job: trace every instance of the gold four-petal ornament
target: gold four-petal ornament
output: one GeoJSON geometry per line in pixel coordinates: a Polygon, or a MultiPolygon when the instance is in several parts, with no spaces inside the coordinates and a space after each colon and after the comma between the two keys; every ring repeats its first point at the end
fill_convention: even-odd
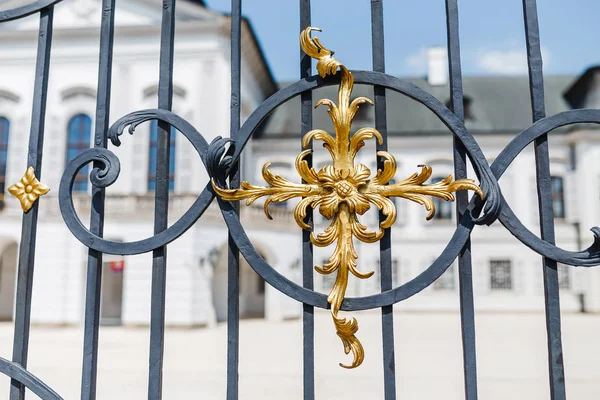
{"type": "Polygon", "coordinates": [[[378,242],[383,236],[385,229],[391,227],[396,219],[396,209],[393,201],[388,197],[402,197],[423,205],[428,212],[427,219],[431,219],[435,213],[435,207],[431,196],[454,202],[453,192],[460,190],[473,190],[483,199],[483,191],[470,179],[452,180],[452,175],[437,183],[425,184],[432,174],[431,166],[419,165],[421,171],[400,182],[389,184],[396,174],[396,160],[392,154],[380,150],[377,155],[384,158],[384,168],[371,177],[371,172],[364,164],[355,164],[355,157],[366,141],[375,137],[381,145],[383,136],[375,128],[363,128],[350,135],[351,123],[360,105],[373,102],[365,96],[350,100],[354,79],[346,67],[333,57],[333,53],[322,45],[318,38],[311,38],[310,32],[319,28],[308,27],[300,35],[301,47],[306,54],[318,60],[317,71],[322,78],[342,72],[338,95],[338,105],[327,99],[319,100],[315,106],[326,105],[335,129],[335,137],[320,128],[306,133],[302,140],[303,147],[307,148],[311,140],[321,140],[331,155],[333,163],[317,171],[309,166],[305,158],[312,150],[302,151],[296,158],[296,168],[304,183],[298,185],[268,171],[270,163],[265,164],[262,170],[263,177],[270,187],[255,186],[247,182],[241,182],[241,189],[224,189],[217,186],[213,180],[212,185],[217,194],[227,201],[246,200],[246,206],[261,197],[268,196],[264,204],[265,215],[271,220],[268,209],[270,202],[283,202],[296,197],[301,198],[294,211],[295,220],[302,229],[311,230],[311,226],[304,222],[308,207],[316,209],[331,222],[324,232],[310,237],[313,244],[322,248],[336,243],[333,254],[323,266],[314,268],[321,274],[337,273],[335,282],[328,297],[337,334],[343,342],[345,353],[353,353],[352,365],[340,365],[346,368],[355,368],[364,361],[364,349],[355,335],[358,329],[356,318],[347,319],[338,315],[344,298],[350,273],[361,279],[372,277],[373,272],[361,272],[357,267],[358,256],[353,243],[353,238],[368,243],[378,242]],[[378,231],[369,231],[357,218],[370,208],[372,203],[385,216],[378,231]]]}
{"type": "Polygon", "coordinates": [[[44,195],[50,190],[49,187],[39,182],[35,175],[34,167],[29,166],[25,174],[20,181],[12,185],[8,188],[8,192],[19,199],[23,212],[28,212],[38,198],[44,195]]]}

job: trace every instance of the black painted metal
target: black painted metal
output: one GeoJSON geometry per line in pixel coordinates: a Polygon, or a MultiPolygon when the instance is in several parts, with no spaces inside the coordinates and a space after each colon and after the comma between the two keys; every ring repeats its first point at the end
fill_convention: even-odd
{"type": "MultiPolygon", "coordinates": [[[[384,399],[389,400],[396,399],[395,351],[394,344],[394,326],[393,305],[382,306],[382,329],[384,388],[384,399]]],[[[373,65],[373,71],[385,73],[384,23],[383,0],[371,0],[372,51],[373,65]]],[[[382,291],[391,290],[393,285],[392,265],[391,228],[384,230],[384,235],[380,241],[380,253],[379,257],[380,263],[380,287],[382,291]]],[[[375,128],[382,134],[383,142],[376,144],[376,151],[388,151],[386,91],[385,87],[374,85],[375,128]]],[[[381,157],[377,157],[377,168],[383,170],[385,160],[381,157]]],[[[386,216],[380,210],[379,215],[379,222],[386,220],[386,216]]]]}
{"type": "MultiPolygon", "coordinates": [[[[466,400],[477,400],[477,377],[474,308],[473,285],[471,250],[471,242],[469,238],[458,256],[460,306],[461,316],[461,333],[463,345],[463,360],[465,395],[466,400]]],[[[457,0],[446,0],[447,33],[451,108],[455,115],[464,123],[464,103],[459,37],[459,24],[457,0]]],[[[467,169],[466,150],[460,141],[454,139],[454,163],[455,179],[467,178],[467,169]]],[[[456,194],[456,202],[457,224],[462,219],[466,212],[468,204],[468,192],[461,191],[456,194]]]]}
{"type": "MultiPolygon", "coordinates": [[[[542,256],[548,351],[548,357],[551,400],[561,400],[566,398],[564,370],[562,348],[559,288],[557,261],[542,256]]],[[[545,117],[544,92],[541,47],[540,43],[536,0],[523,0],[524,15],[530,88],[533,118],[533,123],[545,117]]],[[[535,151],[537,185],[541,239],[549,243],[555,244],[554,222],[548,140],[547,134],[536,138],[534,145],[535,151]]]]}
{"type": "MultiPolygon", "coordinates": [[[[303,395],[304,400],[315,400],[315,395],[314,346],[314,306],[307,304],[303,304],[303,395]]],[[[310,239],[311,231],[302,230],[302,265],[303,287],[309,290],[314,290],[313,249],[313,245],[310,239]]],[[[301,94],[301,135],[302,137],[312,129],[312,92],[305,92],[301,94]]],[[[311,0],[300,0],[300,32],[311,25],[311,0]]],[[[300,49],[300,78],[303,79],[310,77],[312,73],[312,60],[300,49]]],[[[313,226],[313,210],[309,207],[306,212],[306,216],[305,221],[308,225],[313,226]]],[[[312,153],[305,158],[309,167],[312,167],[312,153]]],[[[311,139],[309,149],[313,149],[313,143],[311,139]]]]}
{"type": "Polygon", "coordinates": [[[6,10],[0,11],[0,23],[14,20],[28,16],[36,13],[41,12],[45,9],[51,9],[53,5],[55,5],[63,0],[38,0],[17,8],[6,10]]]}
{"type": "Polygon", "coordinates": [[[51,388],[38,378],[25,369],[23,366],[0,357],[0,373],[10,377],[12,381],[18,382],[25,387],[30,390],[42,399],[47,400],[62,400],[62,398],[51,388]]]}
{"type": "MultiPolygon", "coordinates": [[[[15,322],[13,342],[13,362],[27,369],[31,305],[35,255],[35,248],[37,233],[39,202],[35,202],[30,210],[23,216],[17,275],[17,289],[15,313],[15,322]]],[[[40,22],[33,99],[32,117],[29,140],[27,165],[33,167],[39,180],[42,172],[42,155],[44,136],[46,105],[50,63],[50,55],[52,40],[53,13],[55,9],[51,6],[40,11],[40,22]]],[[[16,379],[11,379],[10,400],[22,400],[25,396],[25,385],[16,379]]]]}
{"type": "MultiPolygon", "coordinates": [[[[158,400],[162,398],[162,390],[165,318],[167,255],[167,246],[163,245],[153,250],[152,257],[152,265],[150,339],[148,398],[152,400],[158,400]]],[[[172,107],[173,83],[174,36],[175,30],[175,0],[163,0],[160,54],[159,84],[158,97],[158,108],[169,111],[172,107]]],[[[168,227],[168,210],[170,170],[170,132],[171,126],[163,121],[159,120],[157,134],[156,188],[155,195],[154,234],[165,231],[168,227]]]]}
{"type": "MultiPolygon", "coordinates": [[[[228,261],[227,326],[227,400],[237,400],[239,396],[239,317],[240,271],[239,250],[230,233],[228,237],[228,261]]],[[[242,0],[231,0],[231,93],[230,136],[232,140],[237,140],[241,123],[241,22],[242,0]]],[[[239,163],[235,162],[231,167],[229,178],[230,187],[240,187],[240,176],[239,163]]],[[[236,214],[236,218],[239,223],[239,201],[231,204],[236,214]]]]}
{"type": "MultiPolygon", "coordinates": [[[[187,212],[171,226],[167,227],[170,126],[174,127],[189,140],[212,178],[221,186],[237,187],[239,183],[239,161],[244,148],[256,130],[275,108],[296,96],[302,97],[300,134],[312,129],[312,90],[339,83],[339,77],[322,78],[311,75],[312,64],[310,58],[301,53],[300,80],[268,97],[240,127],[242,0],[232,0],[231,27],[231,139],[217,138],[210,143],[187,121],[171,112],[173,79],[173,49],[175,34],[175,0],[163,0],[158,109],[136,111],[122,117],[109,127],[109,115],[115,0],[103,0],[94,147],[81,153],[67,164],[59,188],[60,209],[66,224],[75,237],[89,248],[81,399],[95,399],[102,255],[153,253],[148,397],[159,400],[162,395],[166,281],[166,246],[192,227],[216,197],[209,184],[187,212]],[[132,134],[138,125],[151,120],[159,121],[154,236],[134,242],[118,243],[103,239],[104,189],[115,182],[120,172],[119,158],[107,148],[107,138],[117,147],[126,126],[132,134]],[[90,162],[94,164],[89,180],[93,183],[90,229],[82,224],[73,206],[72,187],[78,171],[90,162]]],[[[457,227],[446,247],[429,267],[412,280],[393,288],[391,230],[387,230],[380,244],[381,293],[361,298],[347,298],[341,308],[347,311],[381,308],[384,370],[384,399],[396,399],[393,305],[418,293],[433,283],[458,258],[459,265],[465,396],[469,400],[478,399],[470,232],[478,225],[499,222],[521,242],[542,256],[546,307],[550,387],[551,399],[566,399],[560,325],[557,262],[580,267],[600,265],[600,228],[592,228],[594,243],[587,249],[573,253],[555,246],[548,152],[548,134],[559,127],[580,123],[600,124],[600,110],[575,110],[545,117],[542,64],[535,0],[523,0],[533,117],[533,124],[514,137],[490,167],[475,140],[464,125],[464,116],[457,0],[446,0],[450,80],[451,111],[430,94],[411,84],[385,74],[383,0],[371,0],[373,71],[353,71],[356,83],[374,86],[375,124],[385,140],[376,150],[387,150],[386,107],[386,90],[398,92],[424,105],[440,119],[454,135],[455,178],[466,177],[467,159],[471,162],[486,196],[485,201],[462,192],[457,195],[457,227]],[[515,215],[501,193],[498,180],[516,157],[532,142],[535,147],[541,238],[528,230],[515,215]]],[[[250,241],[239,219],[239,205],[217,199],[229,232],[228,249],[227,400],[238,400],[239,328],[239,253],[243,255],[254,270],[273,287],[303,304],[303,387],[305,400],[315,399],[314,308],[328,308],[326,294],[314,292],[313,250],[308,231],[303,231],[302,252],[303,283],[299,285],[284,277],[263,259],[250,241]]],[[[23,399],[26,388],[44,399],[61,399],[59,395],[26,369],[38,207],[38,202],[24,215],[19,259],[13,361],[0,358],[0,373],[11,378],[10,400],[23,399]]],[[[40,178],[52,30],[53,5],[61,0],[40,0],[24,6],[0,12],[0,24],[40,12],[40,27],[28,161],[40,178]]],[[[300,0],[300,29],[311,25],[311,0],[300,0]]],[[[312,223],[312,209],[307,216],[307,222],[312,223]]]]}
{"type": "MultiPolygon", "coordinates": [[[[88,263],[86,283],[86,295],[84,333],[84,345],[81,390],[81,399],[96,399],[96,393],[99,331],[100,319],[102,265],[102,253],[90,248],[88,254],[88,263]]],[[[111,85],[113,43],[114,35],[114,16],[115,0],[103,0],[103,10],[101,25],[100,54],[98,80],[98,95],[96,109],[96,121],[94,147],[105,149],[107,145],[107,136],[109,125],[111,85]]],[[[90,215],[90,231],[99,236],[103,236],[104,220],[105,192],[104,187],[92,186],[92,199],[90,215]]],[[[97,160],[94,164],[94,170],[98,171],[103,166],[97,160]]]]}

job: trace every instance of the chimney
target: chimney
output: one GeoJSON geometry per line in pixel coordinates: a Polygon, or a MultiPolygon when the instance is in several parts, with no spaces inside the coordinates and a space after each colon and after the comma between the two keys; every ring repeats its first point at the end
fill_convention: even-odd
{"type": "Polygon", "coordinates": [[[427,53],[428,61],[428,83],[432,86],[446,85],[448,82],[448,68],[447,49],[444,47],[433,47],[428,49],[427,53]]]}

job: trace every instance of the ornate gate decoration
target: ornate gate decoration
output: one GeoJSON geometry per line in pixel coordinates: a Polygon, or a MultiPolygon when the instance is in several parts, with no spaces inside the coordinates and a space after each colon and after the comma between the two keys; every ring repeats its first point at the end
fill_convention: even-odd
{"type": "MultiPolygon", "coordinates": [[[[270,195],[265,204],[289,196],[303,197],[295,218],[303,230],[303,282],[302,287],[281,275],[257,253],[238,218],[238,203],[216,198],[230,233],[228,275],[228,345],[227,400],[238,399],[239,313],[239,252],[268,284],[303,304],[304,399],[314,400],[314,308],[332,308],[335,324],[346,347],[354,350],[353,366],[360,364],[360,351],[354,335],[357,323],[338,317],[338,312],[382,308],[384,391],[386,400],[396,399],[392,305],[411,297],[433,283],[458,257],[460,284],[461,324],[463,343],[465,398],[477,399],[477,385],[470,234],[476,225],[499,222],[521,242],[542,256],[548,348],[549,383],[551,399],[566,399],[561,337],[557,262],[582,267],[600,265],[600,228],[593,228],[594,243],[586,250],[574,252],[555,247],[547,135],[558,127],[579,123],[600,123],[600,110],[573,110],[545,117],[542,65],[535,0],[522,0],[526,33],[533,123],[514,138],[489,166],[476,141],[465,127],[458,27],[457,0],[446,0],[451,110],[427,92],[384,72],[383,0],[371,0],[373,71],[347,71],[317,39],[309,40],[310,0],[300,0],[300,30],[304,33],[300,80],[269,97],[240,127],[241,0],[232,0],[231,27],[231,139],[216,138],[210,145],[190,123],[171,112],[175,13],[175,0],[163,0],[158,109],[132,112],[109,126],[109,116],[115,0],[102,0],[100,51],[94,145],[67,164],[59,188],[60,209],[68,229],[89,249],[88,255],[81,399],[96,399],[96,383],[102,254],[128,255],[153,252],[148,398],[161,399],[166,281],[166,245],[179,237],[201,217],[217,193],[232,200],[270,195]],[[120,171],[119,159],[106,147],[109,138],[116,147],[126,126],[132,134],[138,124],[152,120],[158,120],[157,185],[155,196],[155,234],[147,239],[121,244],[103,238],[104,210],[104,189],[116,181],[120,171]],[[387,152],[386,89],[400,93],[424,105],[446,125],[455,138],[455,183],[449,179],[433,186],[423,185],[430,173],[428,168],[401,183],[386,186],[395,160],[387,152]],[[459,189],[471,189],[480,194],[469,199],[465,190],[456,193],[457,227],[450,241],[435,261],[418,276],[398,287],[392,288],[390,231],[394,210],[386,197],[399,196],[430,206],[428,195],[449,199],[459,189]],[[296,95],[301,97],[303,151],[297,159],[297,169],[307,183],[293,186],[264,169],[272,188],[259,188],[245,183],[240,191],[238,162],[245,146],[260,124],[275,108],[296,95]],[[175,128],[191,142],[207,169],[214,184],[209,183],[189,210],[170,227],[167,222],[170,126],[175,128]],[[541,238],[528,230],[514,214],[501,192],[497,182],[516,156],[532,142],[535,147],[541,238]],[[355,255],[348,237],[352,235],[362,240],[380,242],[381,294],[359,298],[344,298],[343,287],[349,271],[367,277],[356,270],[355,255]],[[363,98],[349,104],[352,82],[374,86],[375,128],[349,136],[353,105],[368,101],[363,98]],[[312,89],[330,85],[340,85],[340,98],[337,105],[327,100],[316,103],[328,105],[337,130],[335,139],[324,131],[312,130],[312,89]],[[321,272],[340,271],[331,297],[313,290],[313,246],[337,241],[339,247],[321,272]],[[93,162],[90,180],[93,185],[90,227],[86,229],[75,211],[71,191],[77,172],[93,162]],[[351,151],[357,152],[364,140],[377,138],[378,173],[371,180],[365,166],[355,165],[351,151]],[[316,172],[312,167],[312,139],[323,140],[332,153],[333,165],[316,172]],[[369,206],[366,198],[380,210],[381,232],[366,232],[355,218],[369,206]],[[325,216],[334,220],[322,236],[312,236],[312,208],[318,205],[325,216]],[[466,179],[466,156],[472,163],[481,188],[466,179]],[[320,76],[311,76],[311,57],[317,58],[320,76]]],[[[0,357],[0,372],[11,378],[10,400],[24,399],[26,388],[44,399],[61,399],[60,395],[27,370],[31,301],[39,203],[34,198],[46,191],[36,179],[41,179],[46,99],[52,38],[53,6],[61,0],[38,0],[21,7],[0,12],[0,23],[39,13],[40,23],[26,179],[10,190],[25,200],[18,269],[15,327],[12,361],[0,357]]]]}
{"type": "Polygon", "coordinates": [[[360,104],[374,102],[363,96],[350,101],[355,79],[346,67],[335,59],[332,52],[324,47],[317,38],[310,39],[310,31],[321,29],[309,27],[302,32],[300,39],[302,50],[308,55],[318,60],[317,71],[322,78],[336,74],[339,67],[341,74],[338,105],[327,99],[319,100],[315,106],[327,105],[335,130],[335,137],[320,129],[312,130],[305,134],[302,140],[303,147],[308,147],[312,140],[320,140],[331,155],[334,164],[323,167],[318,173],[304,160],[313,150],[305,150],[296,157],[296,169],[306,184],[296,184],[270,172],[267,163],[263,168],[263,177],[272,187],[258,187],[245,182],[240,183],[243,189],[221,189],[212,181],[213,188],[224,200],[233,201],[247,199],[245,204],[249,205],[262,196],[268,196],[264,204],[265,215],[271,220],[268,207],[271,202],[284,202],[296,197],[303,198],[295,208],[294,215],[297,225],[310,232],[313,228],[305,222],[308,207],[315,209],[332,222],[325,231],[315,236],[311,233],[310,240],[315,246],[327,247],[336,242],[334,253],[323,267],[314,267],[320,274],[337,273],[335,283],[328,297],[336,330],[344,345],[345,353],[353,352],[354,358],[350,366],[340,365],[346,368],[358,367],[364,359],[363,347],[355,335],[358,329],[358,324],[355,318],[348,319],[338,316],[347,288],[349,272],[361,279],[370,278],[374,272],[363,273],[358,270],[356,261],[358,257],[353,242],[353,237],[365,243],[375,243],[383,238],[385,229],[391,228],[396,220],[396,207],[389,197],[398,196],[423,204],[429,212],[427,219],[433,218],[436,209],[429,195],[454,202],[453,191],[471,189],[483,197],[481,189],[470,180],[464,179],[453,181],[451,176],[437,183],[423,184],[431,177],[432,169],[426,165],[419,165],[423,171],[397,183],[389,184],[396,174],[396,159],[386,151],[378,151],[376,155],[385,159],[383,169],[379,169],[374,177],[370,179],[371,171],[363,164],[355,164],[355,157],[368,139],[376,138],[381,145],[384,139],[375,128],[361,128],[350,137],[351,124],[360,104]],[[356,215],[363,215],[370,207],[370,203],[376,206],[385,217],[378,232],[369,231],[358,219],[356,215]]]}

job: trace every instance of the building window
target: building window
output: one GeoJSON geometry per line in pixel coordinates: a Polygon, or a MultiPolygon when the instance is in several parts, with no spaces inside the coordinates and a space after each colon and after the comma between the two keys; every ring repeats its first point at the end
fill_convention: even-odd
{"type": "Polygon", "coordinates": [[[353,122],[372,122],[374,119],[372,108],[367,106],[369,105],[363,105],[365,106],[360,106],[356,112],[354,118],[353,122]]]}
{"type": "Polygon", "coordinates": [[[434,283],[434,290],[454,290],[456,285],[455,282],[456,273],[455,264],[453,263],[444,272],[434,283]]]}
{"type": "MultiPolygon", "coordinates": [[[[67,144],[66,155],[66,162],[68,163],[79,154],[90,147],[91,133],[91,127],[92,119],[87,115],[83,114],[79,114],[70,119],[68,126],[67,144]]],[[[88,170],[89,166],[86,165],[80,169],[75,178],[73,185],[73,191],[86,192],[88,187],[88,170]]]]}
{"type": "MultiPolygon", "coordinates": [[[[376,289],[381,289],[381,275],[380,277],[381,269],[381,263],[380,258],[377,258],[373,271],[375,272],[369,280],[372,282],[376,289]]],[[[398,286],[400,282],[400,271],[399,260],[394,258],[391,265],[392,279],[392,289],[398,286]]]]}
{"type": "MultiPolygon", "coordinates": [[[[157,161],[158,139],[158,122],[154,119],[151,124],[148,170],[148,191],[156,191],[156,173],[157,161]]],[[[175,155],[176,129],[171,126],[170,133],[170,149],[169,172],[169,191],[173,191],[175,184],[174,176],[175,172],[175,155]]]]}
{"type": "MultiPolygon", "coordinates": [[[[435,220],[451,220],[453,211],[453,203],[433,196],[432,200],[436,211],[433,218],[435,220]]],[[[438,177],[440,176],[431,178],[431,183],[436,183],[441,181],[447,177],[438,177]]]]}
{"type": "Polygon", "coordinates": [[[270,203],[270,206],[274,207],[278,209],[287,209],[288,205],[288,202],[286,201],[277,202],[273,201],[274,202],[270,203]]]}
{"type": "Polygon", "coordinates": [[[555,218],[565,218],[564,195],[563,177],[553,176],[551,177],[552,195],[552,204],[555,218]]]}
{"type": "Polygon", "coordinates": [[[463,101],[464,115],[464,119],[467,121],[473,121],[476,119],[473,113],[472,108],[472,104],[473,102],[471,98],[467,96],[464,96],[463,101]]]}
{"type": "Polygon", "coordinates": [[[393,259],[392,264],[392,277],[393,287],[397,287],[400,283],[400,271],[399,260],[397,259],[393,259]]]}
{"type": "Polygon", "coordinates": [[[290,269],[293,270],[299,270],[302,265],[302,262],[300,258],[299,258],[294,261],[294,262],[290,264],[290,269]]]}
{"type": "Polygon", "coordinates": [[[10,125],[10,121],[4,117],[0,117],[0,210],[4,208],[5,203],[4,200],[4,196],[6,180],[6,172],[8,153],[8,145],[10,125]]]}
{"type": "Polygon", "coordinates": [[[257,274],[257,290],[258,294],[264,294],[265,292],[265,280],[257,274]]]}
{"type": "MultiPolygon", "coordinates": [[[[395,197],[390,197],[390,199],[393,203],[397,210],[398,208],[398,198],[394,196],[395,197]]],[[[395,178],[392,178],[388,183],[388,185],[392,185],[396,183],[397,182],[395,178]]]]}
{"type": "MultiPolygon", "coordinates": [[[[273,175],[282,177],[288,180],[293,181],[293,176],[290,180],[290,172],[293,171],[293,165],[287,162],[273,161],[269,167],[269,169],[273,175]]],[[[284,201],[274,201],[270,203],[270,207],[282,209],[287,209],[288,205],[288,200],[284,201]]]]}
{"type": "Polygon", "coordinates": [[[562,264],[558,264],[558,274],[559,288],[562,289],[567,290],[571,289],[571,271],[569,267],[569,266],[562,264]]]}
{"type": "Polygon", "coordinates": [[[491,290],[512,290],[513,286],[512,268],[510,260],[490,260],[490,286],[491,290]]]}
{"type": "MultiPolygon", "coordinates": [[[[323,290],[328,290],[332,288],[335,282],[337,274],[334,271],[333,273],[327,274],[322,275],[323,283],[323,290]]],[[[321,267],[322,267],[329,262],[329,258],[325,258],[322,260],[321,267]]]]}

